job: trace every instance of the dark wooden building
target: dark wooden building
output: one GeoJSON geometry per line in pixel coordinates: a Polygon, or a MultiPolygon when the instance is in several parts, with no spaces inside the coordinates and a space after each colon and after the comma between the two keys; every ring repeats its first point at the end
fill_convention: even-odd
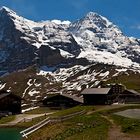
{"type": "Polygon", "coordinates": [[[100,105],[109,104],[108,100],[108,96],[111,94],[110,89],[112,88],[86,88],[88,89],[84,89],[81,94],[82,95],[83,95],[84,100],[84,104],[87,105],[100,105]]]}
{"type": "Polygon", "coordinates": [[[140,104],[140,93],[137,92],[133,90],[126,89],[126,87],[124,85],[120,84],[110,84],[106,86],[109,88],[88,88],[83,90],[81,94],[82,95],[83,95],[84,100],[84,104],[87,105],[101,105],[105,104],[122,103],[135,103],[140,104]]]}
{"type": "Polygon", "coordinates": [[[114,83],[107,86],[111,88],[110,91],[111,94],[108,95],[108,101],[110,104],[118,102],[118,98],[119,96],[126,88],[124,85],[116,83],[114,83]]]}
{"type": "Polygon", "coordinates": [[[112,84],[110,85],[111,91],[113,94],[119,95],[121,93],[126,89],[124,85],[116,83],[117,84],[112,84]]]}
{"type": "Polygon", "coordinates": [[[50,107],[55,107],[62,108],[71,107],[81,104],[83,104],[83,99],[78,97],[73,96],[66,94],[61,94],[57,93],[59,94],[48,94],[47,96],[43,101],[43,105],[50,107]]]}
{"type": "Polygon", "coordinates": [[[15,95],[12,93],[10,93],[6,91],[0,91],[0,113],[5,113],[9,114],[9,113],[13,114],[17,114],[21,113],[21,98],[19,96],[15,95]]]}
{"type": "Polygon", "coordinates": [[[121,93],[119,94],[118,98],[118,102],[121,103],[127,103],[125,104],[129,103],[133,103],[140,104],[140,93],[139,93],[134,90],[127,89],[125,90],[121,93]]]}

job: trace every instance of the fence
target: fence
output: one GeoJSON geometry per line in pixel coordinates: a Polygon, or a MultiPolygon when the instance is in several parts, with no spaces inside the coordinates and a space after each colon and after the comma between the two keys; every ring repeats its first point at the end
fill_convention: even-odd
{"type": "Polygon", "coordinates": [[[52,118],[48,117],[43,120],[40,122],[20,132],[20,133],[22,136],[23,137],[29,138],[27,136],[32,133],[44,126],[50,123],[54,123],[61,122],[76,116],[77,115],[81,115],[85,113],[85,110],[82,111],[78,112],[77,112],[67,115],[60,117],[54,117],[52,118]]]}

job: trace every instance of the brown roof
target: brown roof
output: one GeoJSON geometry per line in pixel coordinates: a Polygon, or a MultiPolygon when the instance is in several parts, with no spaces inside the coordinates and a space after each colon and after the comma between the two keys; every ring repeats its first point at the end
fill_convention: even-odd
{"type": "Polygon", "coordinates": [[[66,97],[71,98],[75,101],[82,103],[83,103],[83,98],[82,98],[75,96],[67,94],[61,94],[61,95],[66,97]]]}
{"type": "Polygon", "coordinates": [[[9,95],[19,99],[21,100],[23,99],[19,96],[9,92],[5,93],[1,94],[3,93],[0,94],[0,99],[5,98],[3,97],[9,96],[9,95]]]}
{"type": "Polygon", "coordinates": [[[9,93],[2,93],[4,94],[0,94],[0,99],[1,99],[11,94],[9,93]]]}
{"type": "Polygon", "coordinates": [[[140,95],[140,93],[139,93],[136,91],[131,89],[127,89],[123,92],[127,91],[132,93],[136,95],[140,95]]]}
{"type": "Polygon", "coordinates": [[[108,94],[108,92],[109,92],[111,88],[88,88],[84,89],[81,93],[82,95],[87,94],[108,94]]]}
{"type": "Polygon", "coordinates": [[[73,100],[78,102],[83,103],[83,98],[82,98],[75,96],[67,94],[63,94],[58,93],[54,94],[48,94],[46,98],[43,100],[51,98],[58,95],[62,96],[73,99],[73,100]]]}

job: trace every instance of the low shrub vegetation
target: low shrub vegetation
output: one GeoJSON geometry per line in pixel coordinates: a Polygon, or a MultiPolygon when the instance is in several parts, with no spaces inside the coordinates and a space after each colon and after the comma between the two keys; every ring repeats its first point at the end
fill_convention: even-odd
{"type": "Polygon", "coordinates": [[[111,116],[115,122],[117,124],[121,126],[122,132],[127,133],[136,134],[140,135],[140,119],[132,119],[120,116],[116,115],[111,115],[111,116]]]}

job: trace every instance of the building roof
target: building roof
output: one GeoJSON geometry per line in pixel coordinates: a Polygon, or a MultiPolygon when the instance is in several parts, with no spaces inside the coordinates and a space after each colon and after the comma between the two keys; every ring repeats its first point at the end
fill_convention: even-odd
{"type": "Polygon", "coordinates": [[[22,98],[21,97],[9,92],[5,93],[1,93],[0,95],[0,99],[2,99],[7,96],[9,96],[9,95],[19,99],[22,100],[22,98]]]}
{"type": "Polygon", "coordinates": [[[84,89],[81,93],[82,95],[89,94],[108,94],[108,92],[109,92],[111,88],[88,88],[84,89]]]}
{"type": "Polygon", "coordinates": [[[62,96],[73,99],[75,101],[80,102],[78,103],[83,103],[83,98],[82,98],[75,96],[67,94],[63,94],[57,93],[55,94],[48,94],[48,96],[43,100],[49,99],[55,96],[59,96],[58,95],[62,96]]]}
{"type": "Polygon", "coordinates": [[[73,100],[78,102],[83,103],[83,98],[82,98],[75,96],[67,94],[60,94],[63,96],[73,99],[73,100]]]}
{"type": "Polygon", "coordinates": [[[127,91],[132,93],[136,95],[140,95],[140,93],[139,93],[136,91],[131,89],[127,89],[123,92],[127,91]]]}
{"type": "Polygon", "coordinates": [[[11,94],[9,93],[2,93],[4,94],[0,94],[0,99],[1,99],[11,94]]]}

